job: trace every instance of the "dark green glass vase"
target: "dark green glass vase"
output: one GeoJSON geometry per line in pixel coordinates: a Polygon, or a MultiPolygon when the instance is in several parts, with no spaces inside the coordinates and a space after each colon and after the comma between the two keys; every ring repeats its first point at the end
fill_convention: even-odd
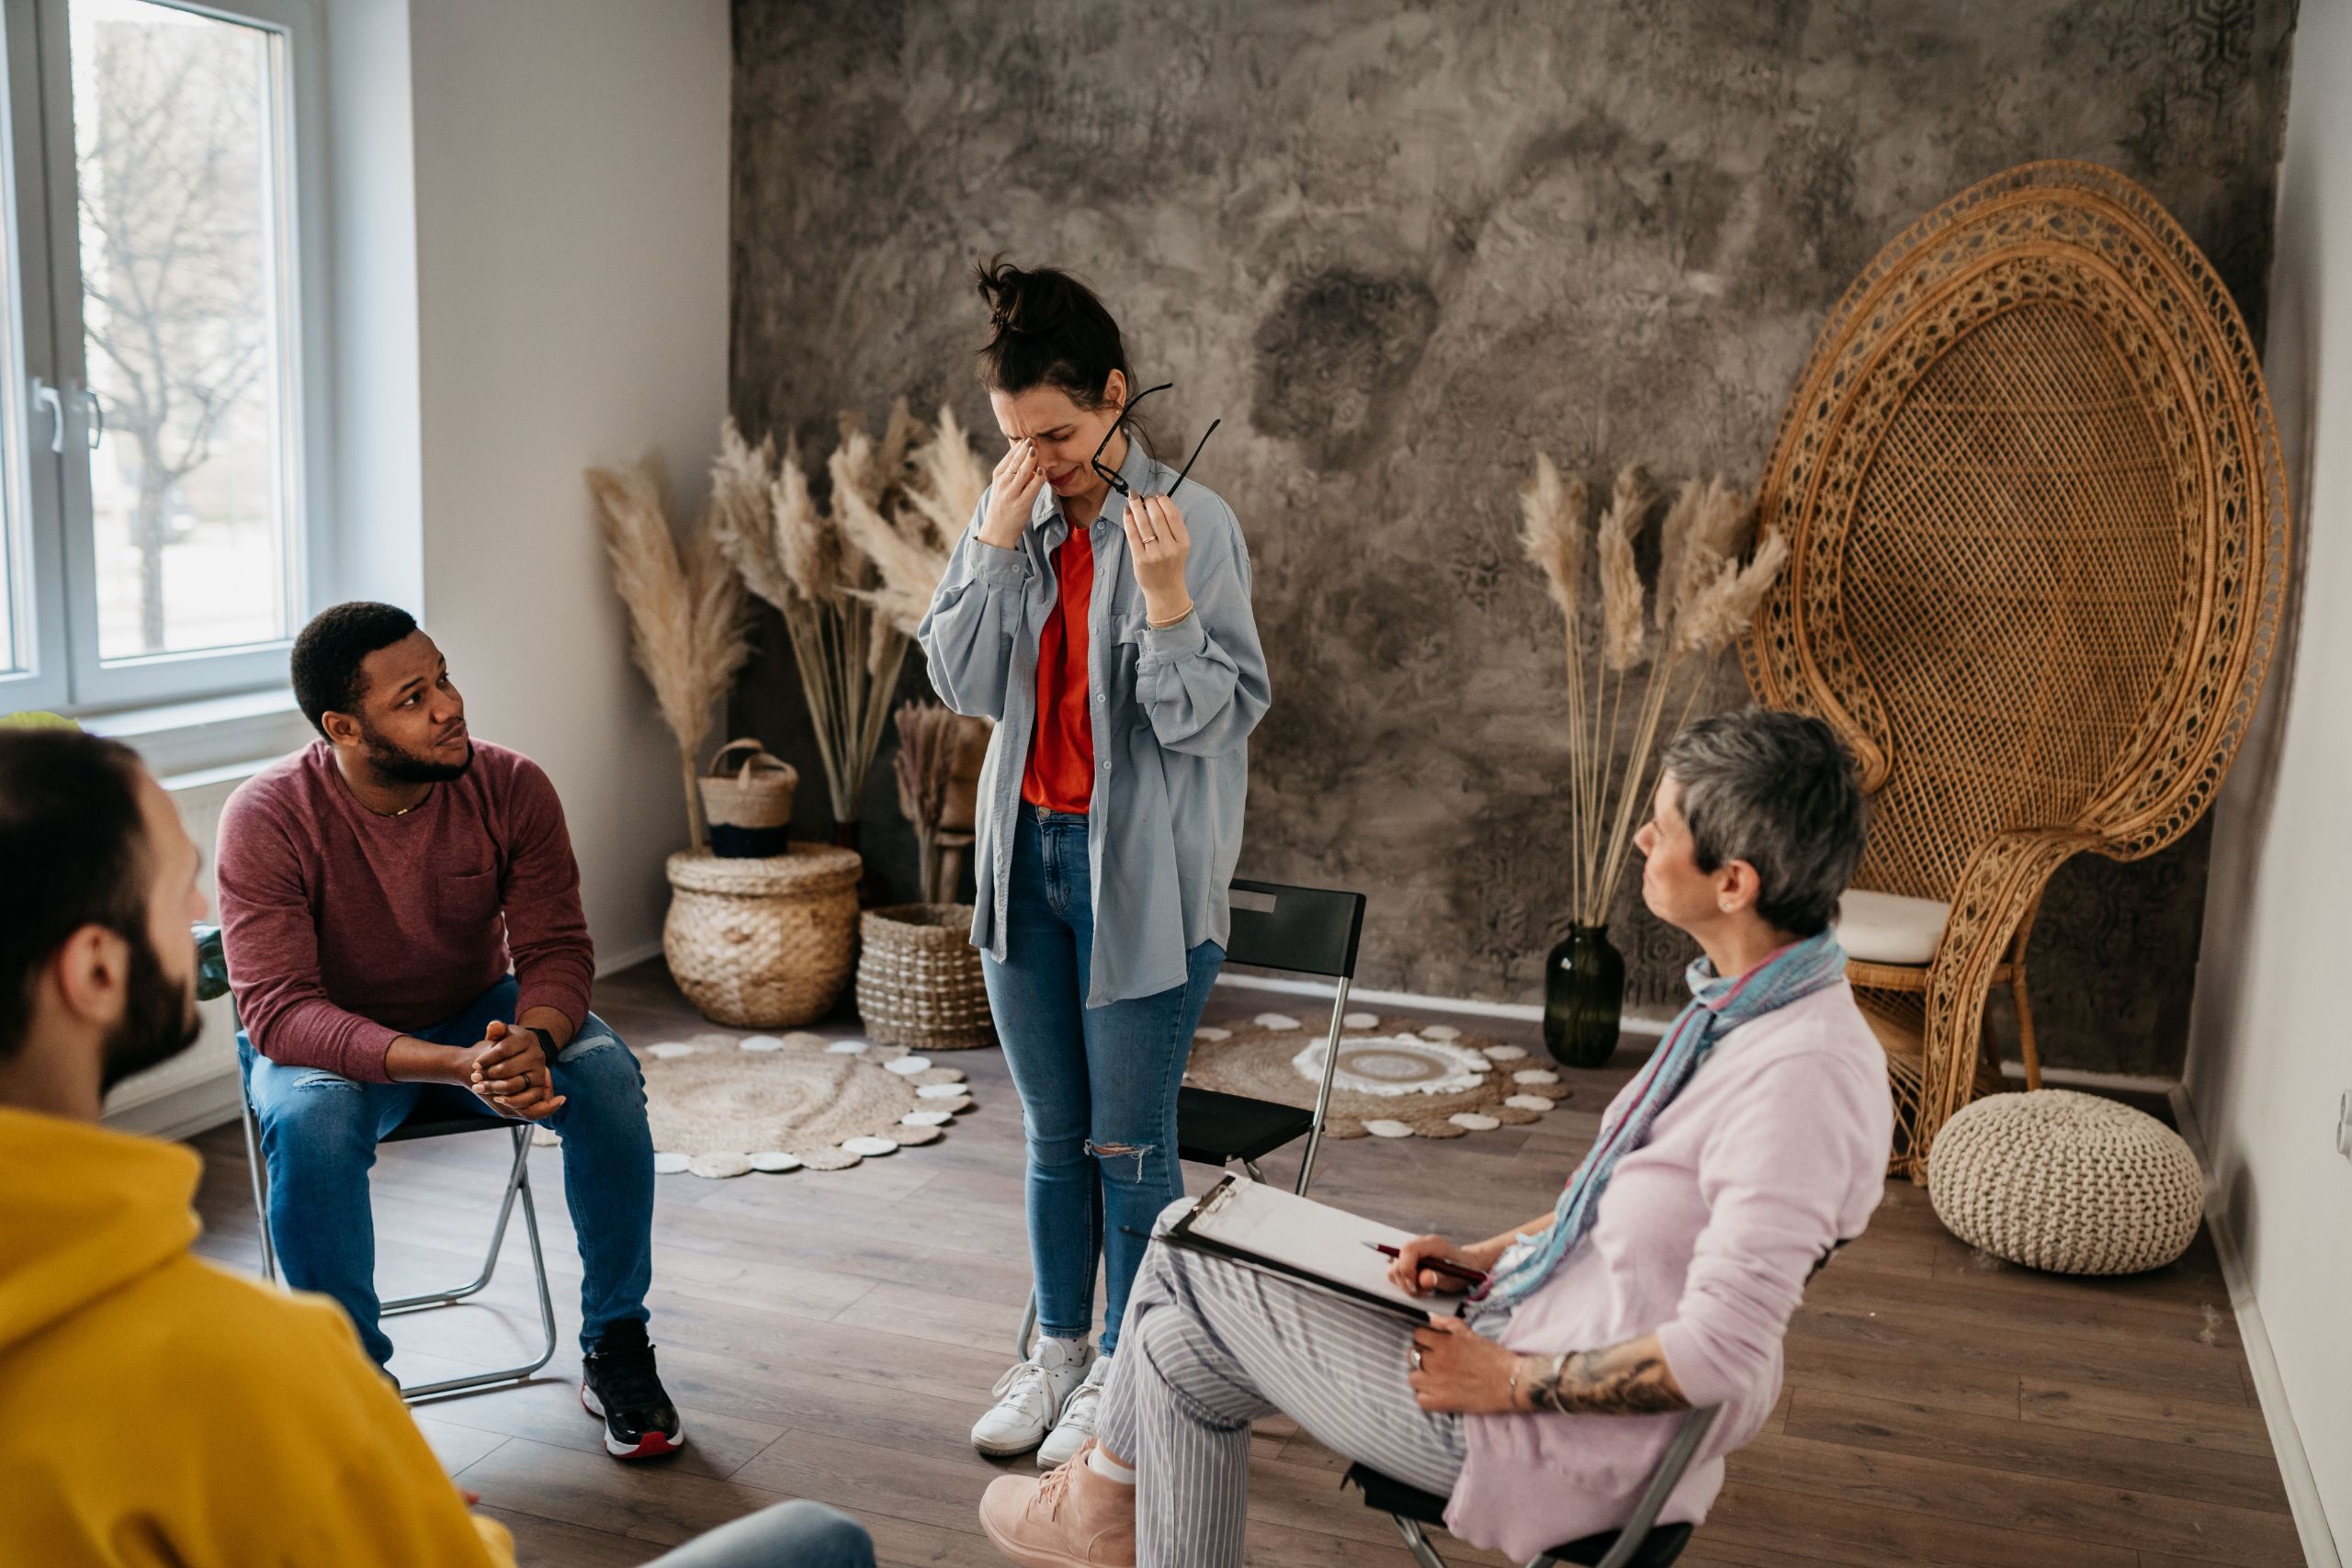
{"type": "Polygon", "coordinates": [[[1573,925],[1569,935],[1551,950],[1546,962],[1543,1036],[1549,1053],[1563,1066],[1584,1068],[1601,1066],[1610,1059],[1618,1043],[1624,992],[1624,962],[1607,937],[1605,926],[1573,925]]]}

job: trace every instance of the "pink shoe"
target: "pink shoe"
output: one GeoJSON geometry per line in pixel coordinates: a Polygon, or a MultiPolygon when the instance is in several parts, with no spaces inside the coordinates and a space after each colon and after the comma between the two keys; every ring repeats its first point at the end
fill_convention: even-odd
{"type": "Polygon", "coordinates": [[[1094,1444],[1091,1440],[1073,1460],[1037,1477],[1002,1475],[988,1486],[978,1510],[985,1533],[1004,1555],[1022,1568],[1135,1568],[1135,1489],[1089,1470],[1085,1460],[1094,1444]]]}

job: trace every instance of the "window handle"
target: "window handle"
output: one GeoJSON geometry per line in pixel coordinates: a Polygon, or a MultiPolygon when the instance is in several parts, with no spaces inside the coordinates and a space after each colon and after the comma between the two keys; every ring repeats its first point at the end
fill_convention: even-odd
{"type": "Polygon", "coordinates": [[[85,387],[79,394],[84,402],[87,423],[87,445],[92,451],[97,449],[105,432],[105,418],[102,401],[95,389],[85,387]]]}
{"type": "Polygon", "coordinates": [[[51,430],[49,449],[55,454],[63,453],[65,417],[62,400],[60,389],[36,376],[33,379],[33,390],[36,403],[48,412],[51,421],[51,430]]]}

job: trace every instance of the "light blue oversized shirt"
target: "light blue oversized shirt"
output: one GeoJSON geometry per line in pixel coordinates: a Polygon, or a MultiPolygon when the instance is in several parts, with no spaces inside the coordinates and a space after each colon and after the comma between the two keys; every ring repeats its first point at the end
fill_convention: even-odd
{"type": "MultiPolygon", "coordinates": [[[[1174,499],[1191,539],[1185,574],[1194,613],[1169,629],[1149,628],[1122,525],[1126,500],[1113,491],[1090,532],[1095,572],[1090,605],[1088,669],[1096,773],[1088,835],[1094,932],[1088,1007],[1150,996],[1186,983],[1188,952],[1204,941],[1226,944],[1229,931],[1228,891],[1244,830],[1249,738],[1271,703],[1267,671],[1250,603],[1253,572],[1238,519],[1222,498],[1188,478],[1174,499]]],[[[1022,785],[1035,729],[1039,637],[1058,597],[1054,555],[1070,534],[1058,497],[1044,489],[1016,548],[1001,550],[976,538],[989,503],[985,492],[918,633],[933,686],[952,710],[997,721],[979,784],[975,864],[978,881],[972,943],[1004,962],[1006,911],[1022,785]]],[[[1139,494],[1164,494],[1177,474],[1131,440],[1120,473],[1139,494]]]]}

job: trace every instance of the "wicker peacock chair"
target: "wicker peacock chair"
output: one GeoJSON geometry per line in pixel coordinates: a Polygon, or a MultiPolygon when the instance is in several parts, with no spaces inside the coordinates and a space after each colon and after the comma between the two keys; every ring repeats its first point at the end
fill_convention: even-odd
{"type": "Polygon", "coordinates": [[[1759,526],[1788,532],[1790,566],[1760,605],[1743,657],[1760,703],[1820,714],[1849,741],[1874,800],[1871,846],[1840,926],[1853,980],[1887,1045],[1901,1118],[1892,1169],[1921,1180],[1935,1131],[1980,1089],[1987,991],[2012,987],[2029,1087],[2040,1077],[2024,986],[2026,941],[2047,878],[2079,851],[2136,860],[2177,839],[2211,803],[2254,711],[2278,628],[2288,555],[2285,478],[2256,352],[2233,302],[2202,254],[2148,192],[2112,171],[2075,163],[2023,165],[1964,191],[1885,247],[1833,310],[1787,408],[1758,499],[1759,526]]]}

